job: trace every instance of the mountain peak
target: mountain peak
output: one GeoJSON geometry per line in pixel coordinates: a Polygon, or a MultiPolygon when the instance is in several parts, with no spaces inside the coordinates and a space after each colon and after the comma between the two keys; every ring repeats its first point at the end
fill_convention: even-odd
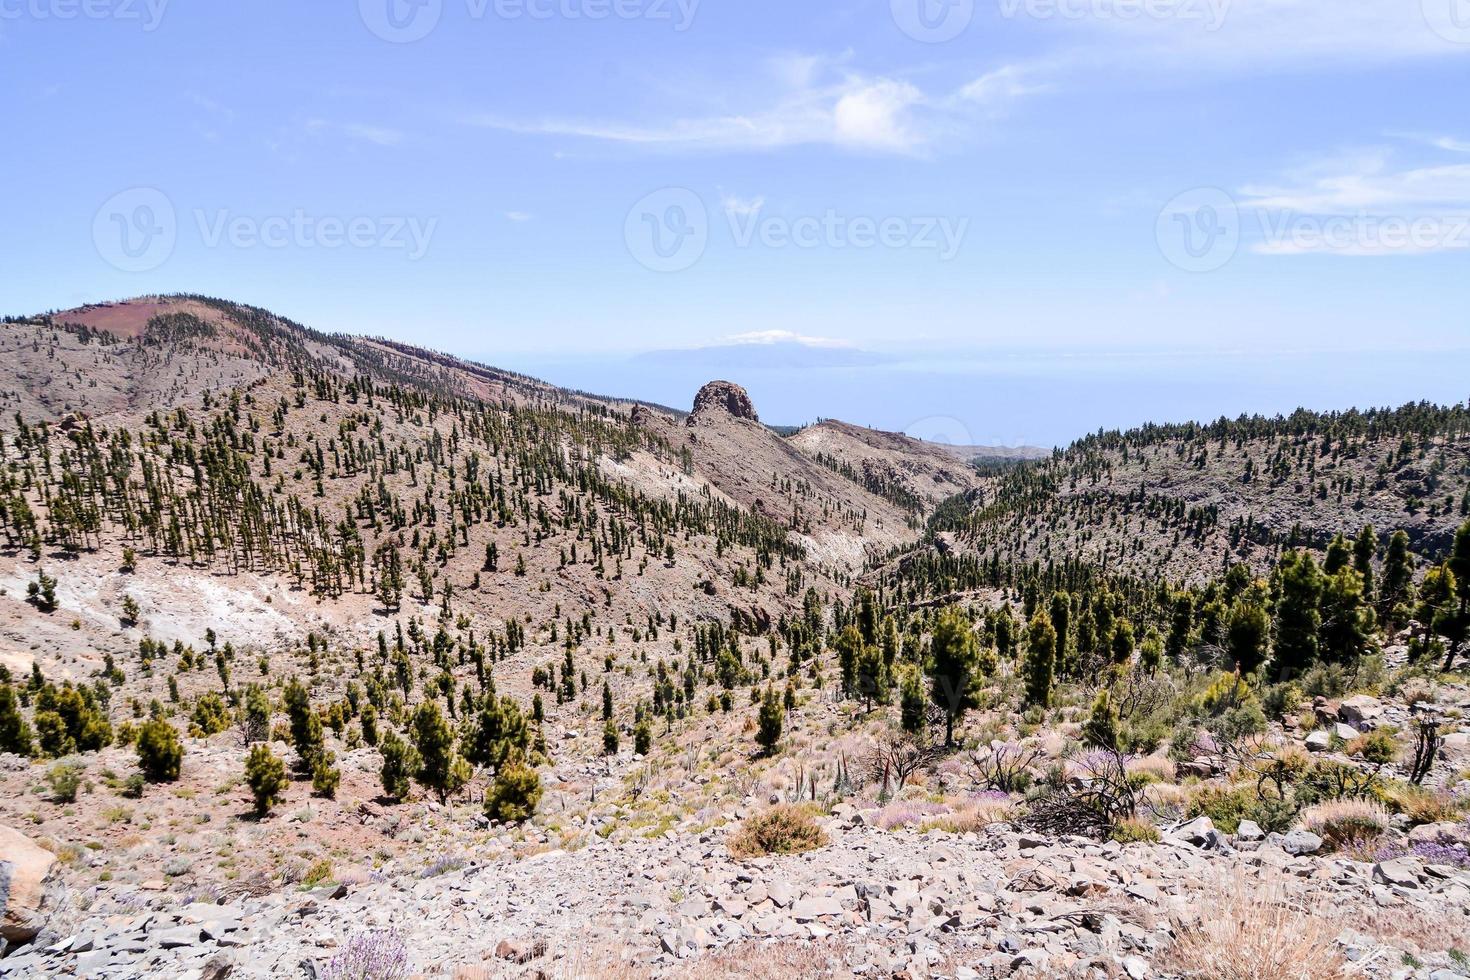
{"type": "Polygon", "coordinates": [[[722,412],[736,418],[760,422],[749,393],[741,386],[732,382],[716,380],[704,385],[695,396],[691,423],[695,418],[717,412],[722,412]]]}

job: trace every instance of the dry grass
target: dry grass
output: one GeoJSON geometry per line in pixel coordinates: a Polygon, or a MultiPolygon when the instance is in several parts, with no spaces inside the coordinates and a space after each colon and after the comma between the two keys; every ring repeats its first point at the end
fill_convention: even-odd
{"type": "Polygon", "coordinates": [[[1347,976],[1344,960],[1334,943],[1341,926],[1324,914],[1308,914],[1293,906],[1281,883],[1253,881],[1238,875],[1211,894],[1202,894],[1195,907],[1209,910],[1198,923],[1180,923],[1176,931],[1179,937],[1159,961],[1160,970],[1199,980],[1330,980],[1347,976]]]}
{"type": "Polygon", "coordinates": [[[1385,807],[1372,800],[1340,799],[1315,805],[1303,811],[1300,820],[1303,826],[1319,836],[1333,849],[1362,848],[1379,838],[1391,826],[1391,816],[1385,807]]]}
{"type": "Polygon", "coordinates": [[[811,811],[801,806],[781,804],[747,819],[729,839],[727,845],[730,854],[737,858],[757,857],[772,854],[795,854],[825,846],[827,842],[826,834],[816,823],[811,811]]]}
{"type": "Polygon", "coordinates": [[[1170,783],[1174,782],[1175,764],[1165,756],[1154,755],[1128,760],[1127,769],[1130,774],[1146,775],[1159,783],[1170,783]]]}

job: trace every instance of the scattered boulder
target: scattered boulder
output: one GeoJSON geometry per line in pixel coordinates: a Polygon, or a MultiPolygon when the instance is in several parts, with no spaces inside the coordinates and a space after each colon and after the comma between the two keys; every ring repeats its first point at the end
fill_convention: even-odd
{"type": "Polygon", "coordinates": [[[0,825],[0,902],[3,906],[3,919],[0,923],[0,936],[9,944],[26,943],[36,938],[59,901],[62,885],[59,876],[59,866],[55,855],[37,845],[24,835],[12,828],[0,825]]]}
{"type": "Polygon", "coordinates": [[[1419,863],[1412,858],[1401,857],[1376,864],[1373,870],[1373,880],[1380,883],[1403,888],[1416,889],[1420,887],[1419,863]]]}
{"type": "Polygon", "coordinates": [[[1372,727],[1372,723],[1383,714],[1384,708],[1380,700],[1369,695],[1359,694],[1343,700],[1338,709],[1338,716],[1342,722],[1352,726],[1359,731],[1372,727]]]}
{"type": "Polygon", "coordinates": [[[1267,840],[1273,840],[1288,854],[1295,856],[1302,856],[1315,854],[1319,852],[1323,845],[1323,839],[1313,832],[1303,829],[1298,829],[1283,835],[1273,835],[1267,840]]]}

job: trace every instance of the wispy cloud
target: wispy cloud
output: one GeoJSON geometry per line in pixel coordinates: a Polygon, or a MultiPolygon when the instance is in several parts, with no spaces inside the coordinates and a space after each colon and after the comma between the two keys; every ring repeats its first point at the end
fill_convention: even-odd
{"type": "Polygon", "coordinates": [[[767,150],[806,145],[825,145],[850,151],[905,155],[927,154],[937,141],[956,131],[962,118],[974,115],[979,107],[991,107],[1041,90],[1043,86],[1027,80],[1021,67],[1011,66],[984,73],[956,90],[932,94],[902,76],[862,73],[845,67],[846,57],[787,55],[766,64],[764,79],[778,82],[777,92],[745,111],[649,121],[560,118],[526,120],[491,114],[476,114],[463,118],[468,125],[515,133],[573,137],[652,147],[689,150],[767,150]]]}
{"type": "MultiPolygon", "coordinates": [[[[1470,164],[1434,162],[1405,165],[1394,163],[1399,151],[1391,147],[1358,151],[1329,158],[1296,170],[1275,182],[1244,186],[1240,193],[1244,208],[1258,219],[1262,237],[1250,246],[1255,253],[1269,255],[1335,254],[1349,256],[1419,255],[1470,248],[1470,164]]],[[[1451,141],[1441,148],[1455,152],[1466,152],[1451,141]]]]}
{"type": "Polygon", "coordinates": [[[528,213],[520,211],[507,211],[504,216],[509,220],[516,223],[524,223],[532,220],[532,216],[528,213]]]}
{"type": "Polygon", "coordinates": [[[403,133],[397,130],[380,126],[357,123],[347,123],[340,127],[342,132],[349,137],[381,146],[395,146],[401,143],[405,137],[403,133]]]}

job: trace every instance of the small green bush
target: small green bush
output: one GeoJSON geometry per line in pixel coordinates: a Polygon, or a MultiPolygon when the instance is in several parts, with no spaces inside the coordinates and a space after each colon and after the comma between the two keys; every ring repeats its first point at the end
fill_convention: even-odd
{"type": "Polygon", "coordinates": [[[253,745],[247,758],[245,769],[245,778],[251,789],[256,815],[265,816],[280,799],[288,784],[283,761],[274,755],[266,744],[258,743],[253,745]]]}
{"type": "Polygon", "coordinates": [[[484,806],[486,814],[492,819],[508,823],[517,823],[525,821],[533,815],[542,795],[542,789],[539,774],[525,763],[517,751],[508,760],[498,772],[486,798],[484,806]]]}
{"type": "Polygon", "coordinates": [[[151,720],[140,727],[137,738],[137,750],[142,773],[149,782],[173,782],[179,778],[183,748],[176,729],[166,721],[160,718],[151,720]]]}
{"type": "Polygon", "coordinates": [[[61,761],[53,765],[47,773],[45,778],[55,800],[64,803],[74,803],[86,768],[78,761],[61,761]]]}

